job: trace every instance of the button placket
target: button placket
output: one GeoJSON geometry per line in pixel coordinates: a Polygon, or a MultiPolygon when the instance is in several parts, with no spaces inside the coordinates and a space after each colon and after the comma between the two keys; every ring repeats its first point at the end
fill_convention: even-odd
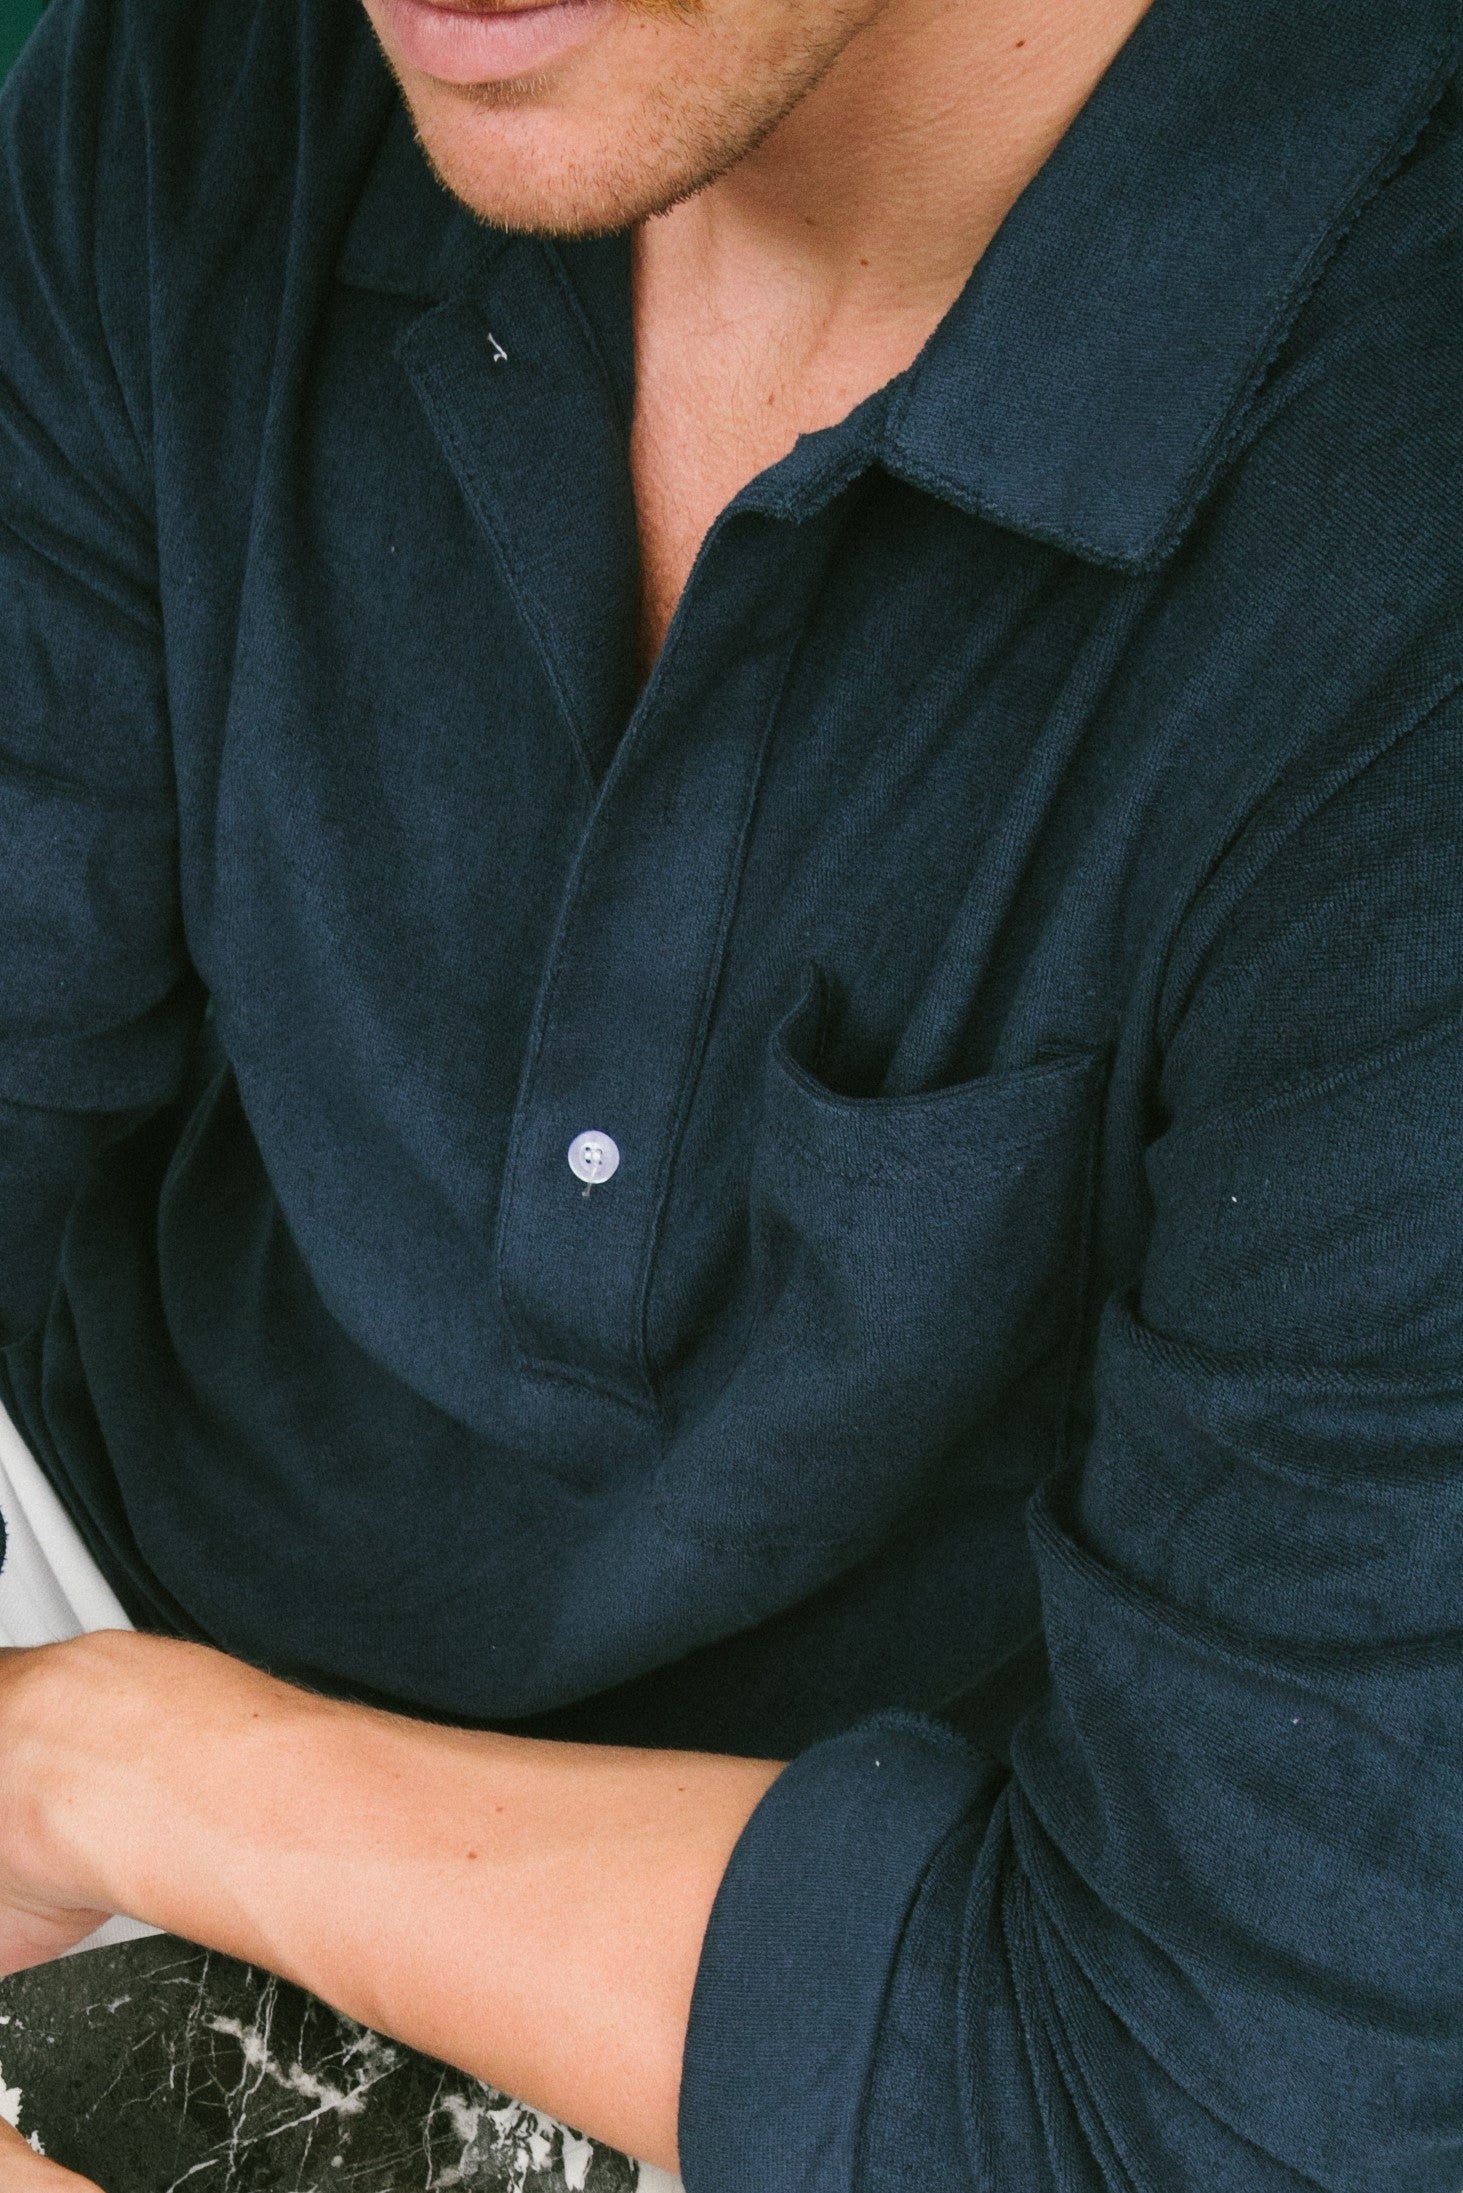
{"type": "Polygon", "coordinates": [[[524,1366],[587,1383],[643,1410],[655,1399],[643,1349],[642,1313],[656,1223],[682,1115],[704,1039],[767,742],[818,557],[804,530],[744,512],[723,518],[700,557],[680,616],[605,781],[570,881],[525,1067],[504,1181],[498,1247],[502,1301],[524,1366]],[[599,1146],[599,1179],[580,1169],[590,1142],[599,1146]]]}

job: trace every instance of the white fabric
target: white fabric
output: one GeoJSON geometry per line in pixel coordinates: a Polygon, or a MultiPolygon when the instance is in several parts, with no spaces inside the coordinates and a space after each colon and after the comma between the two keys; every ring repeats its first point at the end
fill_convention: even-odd
{"type": "MultiPolygon", "coordinates": [[[[60,1641],[86,1632],[133,1627],[79,1536],[46,1477],[0,1405],[0,1515],[4,1519],[6,1543],[0,1574],[0,1647],[32,1647],[60,1641]]],[[[68,1954],[154,1934],[158,1929],[121,1915],[110,1919],[68,1954]]]]}
{"type": "Polygon", "coordinates": [[[0,1573],[0,1646],[25,1647],[55,1642],[90,1631],[131,1628],[123,1609],[86,1549],[45,1475],[21,1440],[8,1416],[0,1407],[0,1510],[5,1522],[6,1550],[0,1573]]]}

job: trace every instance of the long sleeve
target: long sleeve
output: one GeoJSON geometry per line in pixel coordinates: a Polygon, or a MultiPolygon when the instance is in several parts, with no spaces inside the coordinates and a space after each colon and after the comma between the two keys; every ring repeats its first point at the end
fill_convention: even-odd
{"type": "Polygon", "coordinates": [[[1463,2171],[1463,1199],[1463,708],[1443,702],[1268,837],[1258,818],[1194,910],[1170,967],[1157,1121],[1145,1158],[1154,1219],[1140,1282],[1104,1302],[1081,1438],[1029,1511],[1051,1675],[999,1762],[935,1717],[882,1714],[795,1758],[751,1819],[723,1883],[703,1949],[684,2067],[681,2150],[689,2193],[929,2193],[1403,2193],[1457,2193],[1463,2171]]]}
{"type": "Polygon", "coordinates": [[[126,74],[108,53],[109,10],[59,0],[0,96],[0,893],[0,1339],[13,1340],[39,1321],[52,1287],[62,1226],[76,1188],[101,1143],[173,1093],[202,1002],[185,957],[178,906],[175,805],[149,497],[145,352],[147,273],[135,150],[141,138],[121,110],[126,74]]]}

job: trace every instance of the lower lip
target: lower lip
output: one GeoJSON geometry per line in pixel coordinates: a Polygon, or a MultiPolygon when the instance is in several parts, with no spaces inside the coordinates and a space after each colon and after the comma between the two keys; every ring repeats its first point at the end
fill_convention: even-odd
{"type": "Polygon", "coordinates": [[[443,82],[467,84],[506,80],[539,70],[586,42],[616,11],[616,0],[558,0],[552,4],[488,13],[468,12],[431,4],[429,0],[379,0],[394,57],[408,68],[443,82]]]}

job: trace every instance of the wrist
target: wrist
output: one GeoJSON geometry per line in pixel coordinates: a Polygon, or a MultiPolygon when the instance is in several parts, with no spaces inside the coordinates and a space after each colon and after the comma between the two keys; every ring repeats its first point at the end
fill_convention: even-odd
{"type": "Polygon", "coordinates": [[[129,1768],[138,1764],[137,1724],[144,1718],[138,1691],[151,1674],[156,1640],[122,1632],[107,1632],[0,1656],[0,1752],[6,1763],[0,1803],[0,1861],[11,1892],[59,1905],[108,1910],[129,1908],[120,1878],[123,1837],[117,1833],[134,1810],[121,1786],[129,1768]]]}
{"type": "Polygon", "coordinates": [[[397,1724],[386,1716],[356,1714],[205,1647],[129,1632],[101,1632],[31,1651],[0,1654],[0,1907],[122,1913],[312,1984],[318,1909],[353,1840],[364,1836],[369,1872],[374,1800],[405,1778],[397,1724]]]}
{"type": "Polygon", "coordinates": [[[0,1862],[12,1893],[63,1906],[122,1912],[172,1930],[188,1931],[190,1881],[210,1865],[209,1838],[229,1813],[229,1794],[220,1786],[223,1763],[246,1782],[250,1739],[282,1685],[205,1648],[131,1632],[100,1632],[32,1651],[0,1655],[0,1754],[6,1762],[0,1799],[0,1862]]]}

